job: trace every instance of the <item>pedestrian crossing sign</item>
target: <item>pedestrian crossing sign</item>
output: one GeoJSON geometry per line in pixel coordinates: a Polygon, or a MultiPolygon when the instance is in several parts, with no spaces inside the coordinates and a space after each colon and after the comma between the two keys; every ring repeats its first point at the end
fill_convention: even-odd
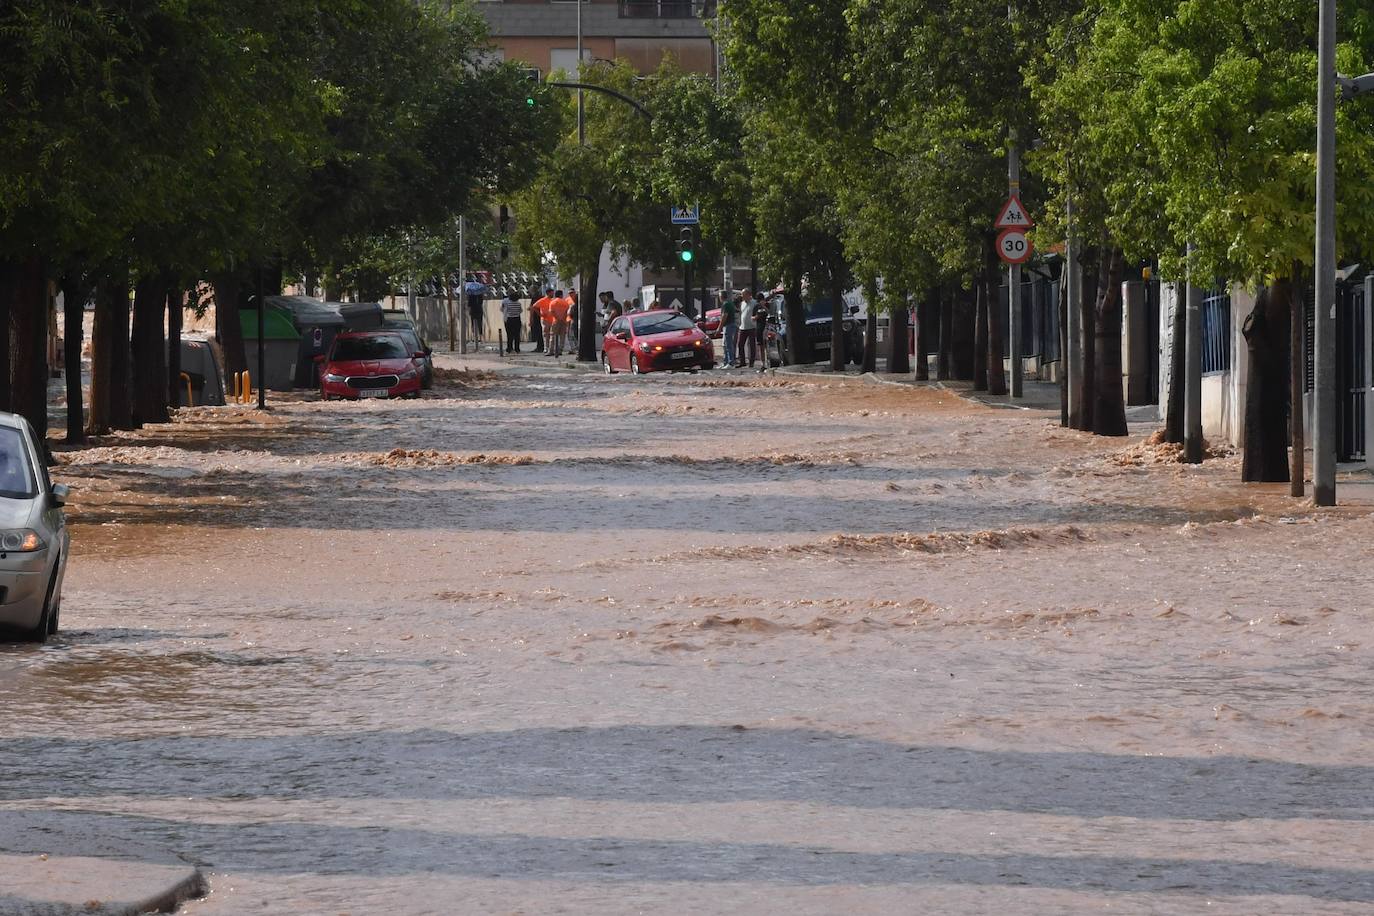
{"type": "Polygon", "coordinates": [[[699,219],[700,211],[699,204],[694,204],[690,206],[684,205],[676,205],[671,208],[671,223],[675,225],[695,225],[699,223],[699,219]]]}
{"type": "Polygon", "coordinates": [[[1020,200],[1018,195],[1013,194],[1005,202],[994,225],[996,229],[1028,229],[1035,225],[1026,212],[1020,200]]]}

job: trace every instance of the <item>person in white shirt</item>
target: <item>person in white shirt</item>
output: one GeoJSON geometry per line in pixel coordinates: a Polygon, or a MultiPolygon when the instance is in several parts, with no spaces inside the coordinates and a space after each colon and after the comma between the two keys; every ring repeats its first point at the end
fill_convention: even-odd
{"type": "Polygon", "coordinates": [[[745,366],[744,357],[747,346],[748,356],[748,366],[753,368],[756,358],[756,321],[750,301],[746,298],[742,303],[740,311],[740,326],[735,365],[741,367],[745,366]]]}

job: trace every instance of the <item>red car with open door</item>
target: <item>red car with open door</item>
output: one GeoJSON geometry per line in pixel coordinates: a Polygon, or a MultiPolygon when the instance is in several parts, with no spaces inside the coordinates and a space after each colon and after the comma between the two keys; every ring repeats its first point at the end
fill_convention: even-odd
{"type": "Polygon", "coordinates": [[[328,354],[316,358],[321,364],[320,374],[321,394],[324,400],[341,399],[419,397],[422,383],[424,352],[412,352],[399,332],[382,330],[376,331],[341,333],[336,336],[328,354]]]}
{"type": "Polygon", "coordinates": [[[711,339],[690,319],[679,312],[670,310],[655,310],[629,314],[615,319],[608,328],[603,341],[602,362],[604,371],[608,374],[625,371],[635,374],[657,371],[693,371],[714,367],[714,352],[711,339]]]}

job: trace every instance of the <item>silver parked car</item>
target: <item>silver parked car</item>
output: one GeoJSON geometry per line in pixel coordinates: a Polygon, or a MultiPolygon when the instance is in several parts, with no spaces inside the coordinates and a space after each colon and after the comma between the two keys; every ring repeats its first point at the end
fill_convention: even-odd
{"type": "Polygon", "coordinates": [[[53,485],[35,435],[27,421],[19,415],[0,412],[0,626],[18,630],[23,637],[40,643],[58,631],[61,590],[70,543],[62,509],[69,490],[64,484],[53,485]]]}

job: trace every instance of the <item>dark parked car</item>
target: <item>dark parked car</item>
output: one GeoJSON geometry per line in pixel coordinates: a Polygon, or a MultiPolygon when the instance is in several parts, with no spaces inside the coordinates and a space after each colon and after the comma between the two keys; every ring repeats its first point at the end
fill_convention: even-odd
{"type": "MultiPolygon", "coordinates": [[[[830,300],[822,299],[805,304],[806,326],[806,336],[810,340],[814,362],[828,361],[831,356],[833,315],[830,300]]],[[[866,318],[857,306],[845,306],[846,315],[842,325],[845,341],[845,354],[847,362],[856,364],[861,362],[863,357],[866,318]]],[[[774,299],[775,313],[779,315],[779,332],[784,341],[784,353],[786,353],[786,338],[789,332],[781,296],[774,299]]]]}

